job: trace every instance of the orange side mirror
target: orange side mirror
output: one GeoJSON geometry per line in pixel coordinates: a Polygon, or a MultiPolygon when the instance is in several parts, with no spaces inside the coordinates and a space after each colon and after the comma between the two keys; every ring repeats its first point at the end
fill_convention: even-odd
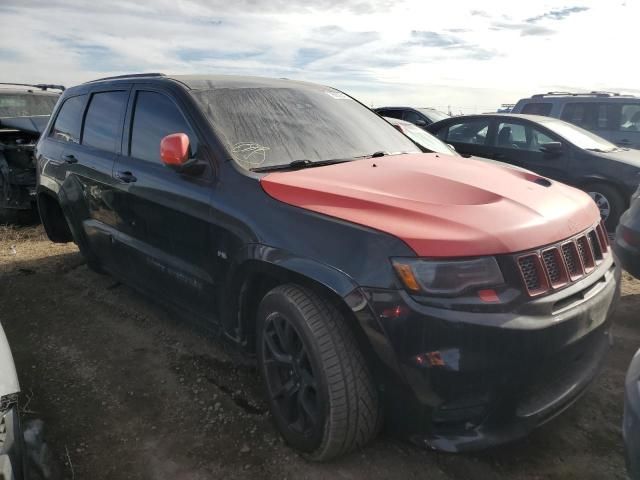
{"type": "Polygon", "coordinates": [[[190,145],[188,136],[184,133],[175,133],[166,136],[161,140],[160,147],[160,154],[162,162],[168,167],[177,168],[182,167],[189,159],[189,149],[190,145]]]}

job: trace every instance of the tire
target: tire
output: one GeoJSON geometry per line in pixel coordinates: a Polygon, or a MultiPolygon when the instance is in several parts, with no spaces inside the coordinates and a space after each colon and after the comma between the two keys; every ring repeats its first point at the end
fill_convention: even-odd
{"type": "Polygon", "coordinates": [[[623,198],[616,189],[606,184],[598,183],[586,185],[583,189],[586,192],[593,198],[601,212],[601,216],[608,232],[614,232],[618,224],[620,217],[624,211],[625,205],[623,198]]]}
{"type": "Polygon", "coordinates": [[[362,447],[377,435],[382,420],[378,396],[371,373],[354,335],[337,309],[330,302],[311,291],[293,284],[277,286],[265,295],[258,309],[257,330],[258,365],[276,425],[286,442],[309,460],[326,461],[362,447]]]}

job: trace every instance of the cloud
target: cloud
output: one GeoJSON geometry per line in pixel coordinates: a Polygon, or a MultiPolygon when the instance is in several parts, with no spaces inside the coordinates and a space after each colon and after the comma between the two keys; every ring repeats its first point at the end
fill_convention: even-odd
{"type": "Polygon", "coordinates": [[[480,47],[473,43],[469,42],[458,36],[447,34],[443,34],[431,31],[417,31],[415,30],[411,32],[411,39],[408,43],[409,46],[431,47],[458,51],[461,58],[465,58],[479,60],[489,60],[499,55],[498,52],[480,47]]]}
{"type": "Polygon", "coordinates": [[[557,33],[557,31],[543,26],[533,25],[528,23],[516,22],[508,22],[505,21],[501,22],[493,22],[490,27],[492,31],[511,30],[519,31],[521,36],[548,36],[557,33]]]}
{"type": "Polygon", "coordinates": [[[527,18],[525,21],[529,23],[535,23],[541,20],[549,19],[552,20],[561,20],[573,14],[588,11],[589,7],[578,6],[574,6],[550,11],[533,17],[527,18]]]}

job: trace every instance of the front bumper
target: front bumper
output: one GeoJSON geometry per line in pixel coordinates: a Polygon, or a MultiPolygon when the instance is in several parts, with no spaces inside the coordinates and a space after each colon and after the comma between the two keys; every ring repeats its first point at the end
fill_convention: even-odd
{"type": "Polygon", "coordinates": [[[387,428],[430,448],[451,452],[475,450],[520,438],[560,413],[578,399],[599,371],[610,345],[610,319],[619,297],[620,271],[609,257],[595,273],[559,292],[523,303],[512,311],[465,311],[419,304],[403,292],[387,290],[369,290],[365,292],[369,307],[357,313],[374,350],[389,370],[384,382],[387,428]]]}
{"type": "Polygon", "coordinates": [[[631,363],[627,376],[625,384],[625,401],[623,427],[623,432],[629,476],[633,480],[640,480],[640,350],[635,356],[631,363]]]}
{"type": "Polygon", "coordinates": [[[7,480],[24,480],[24,467],[23,440],[17,408],[15,405],[3,412],[0,412],[0,479],[7,480]]]}

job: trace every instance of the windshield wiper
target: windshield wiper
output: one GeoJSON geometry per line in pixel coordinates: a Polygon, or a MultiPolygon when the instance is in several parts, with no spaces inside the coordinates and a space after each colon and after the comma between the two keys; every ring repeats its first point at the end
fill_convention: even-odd
{"type": "Polygon", "coordinates": [[[273,165],[268,166],[251,168],[250,170],[254,172],[266,172],[273,171],[309,168],[328,165],[347,162],[351,159],[334,159],[319,161],[311,161],[307,159],[302,159],[300,160],[295,160],[287,164],[273,165]]]}
{"type": "Polygon", "coordinates": [[[613,152],[618,151],[616,148],[607,150],[602,149],[598,148],[588,148],[584,150],[586,150],[595,152],[600,153],[609,153],[613,152]]]}

